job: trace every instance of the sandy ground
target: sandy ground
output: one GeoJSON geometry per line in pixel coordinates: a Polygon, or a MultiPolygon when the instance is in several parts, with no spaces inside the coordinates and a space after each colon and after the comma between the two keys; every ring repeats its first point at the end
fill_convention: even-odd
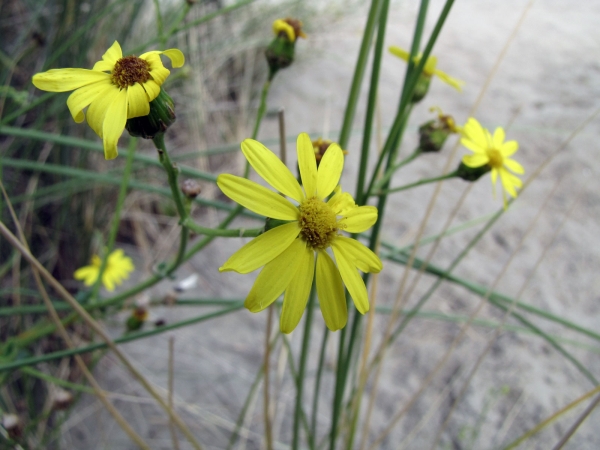
{"type": "MultiPolygon", "coordinates": [[[[506,126],[508,137],[521,143],[516,158],[526,167],[526,180],[543,164],[548,163],[514,205],[456,268],[454,274],[505,293],[535,306],[597,332],[600,307],[599,251],[600,182],[597,152],[600,127],[597,118],[550,160],[571,132],[596,110],[600,96],[600,2],[535,1],[483,97],[475,115],[486,127],[506,126]]],[[[206,448],[225,448],[239,411],[262,362],[266,313],[255,315],[244,311],[122,347],[145,375],[162,390],[167,387],[168,337],[175,336],[175,393],[178,410],[206,448]]],[[[562,407],[592,389],[595,385],[543,339],[529,334],[506,331],[500,335],[472,379],[451,418],[437,449],[492,449],[501,447],[562,407]]],[[[296,64],[275,79],[269,99],[270,108],[285,107],[288,136],[304,131],[336,138],[365,21],[365,8],[310,29],[310,39],[298,43],[296,64]]],[[[415,146],[417,125],[430,118],[429,106],[438,105],[462,123],[469,117],[469,112],[528,2],[523,0],[491,1],[458,0],[435,47],[439,68],[467,82],[461,95],[435,78],[428,97],[415,108],[401,152],[406,156],[415,146]]],[[[373,440],[420,387],[460,331],[460,324],[422,319],[414,320],[389,352],[378,388],[369,437],[373,440]]],[[[406,449],[428,449],[494,330],[478,326],[469,328],[448,361],[379,448],[397,449],[404,438],[413,437],[406,449]],[[418,424],[420,432],[410,435],[418,424]]],[[[107,389],[122,394],[115,402],[154,449],[172,449],[166,418],[110,354],[95,371],[107,389]]],[[[217,240],[181,270],[181,276],[196,272],[200,277],[198,288],[187,296],[244,298],[255,275],[219,274],[215,269],[246,240],[217,240]]],[[[502,201],[492,196],[488,176],[471,186],[457,179],[444,183],[424,232],[427,237],[440,231],[465,189],[470,188],[452,226],[497,211],[502,201]]],[[[134,448],[93,397],[85,397],[64,428],[63,448],[134,448]]],[[[382,235],[383,240],[399,246],[413,242],[436,187],[431,185],[391,196],[382,235]]],[[[275,365],[272,376],[277,389],[275,424],[277,448],[288,447],[295,394],[288,367],[275,365]]],[[[387,53],[382,67],[378,109],[384,135],[394,115],[404,71],[404,63],[387,53]]],[[[479,305],[479,297],[455,285],[443,283],[423,309],[459,315],[470,315],[479,305]]],[[[417,2],[392,2],[386,45],[409,46],[417,2]]],[[[440,155],[425,155],[392,178],[394,186],[440,174],[453,148],[451,141],[440,155]]],[[[584,410],[580,406],[520,448],[550,449],[584,410]]],[[[479,230],[477,226],[444,239],[431,261],[445,268],[479,230]]],[[[327,432],[336,348],[336,335],[329,344],[319,420],[320,438],[327,432]]],[[[342,183],[351,193],[358,163],[365,94],[359,106],[342,183]]],[[[594,411],[565,449],[600,449],[600,411],[594,411]]],[[[388,262],[380,277],[377,305],[393,304],[405,268],[388,262]]],[[[240,448],[262,447],[262,396],[251,403],[240,448]]],[[[595,351],[560,342],[599,379],[600,363],[596,342],[595,351]]],[[[310,400],[323,323],[317,312],[307,379],[307,404],[310,400]]],[[[527,315],[547,332],[588,344],[593,342],[558,325],[527,315]]],[[[198,308],[156,309],[152,312],[170,322],[205,313],[198,308]]],[[[435,280],[424,275],[407,301],[410,308],[435,280]]],[[[500,311],[486,304],[477,317],[498,322],[503,317],[500,311]]],[[[267,119],[259,136],[263,138],[277,137],[276,120],[267,119]]],[[[432,1],[426,36],[443,2],[432,1]]],[[[384,316],[374,319],[376,343],[386,323],[384,316]]],[[[156,296],[169,291],[172,283],[164,283],[152,293],[156,296]]],[[[299,349],[300,331],[291,336],[292,348],[299,349]]],[[[465,150],[460,148],[449,167],[453,168],[465,150]]],[[[417,254],[425,258],[431,246],[424,246],[417,254]]],[[[121,327],[109,324],[116,337],[121,327]]],[[[285,357],[277,347],[276,359],[285,357]]],[[[192,448],[182,441],[179,448],[192,448]]]]}

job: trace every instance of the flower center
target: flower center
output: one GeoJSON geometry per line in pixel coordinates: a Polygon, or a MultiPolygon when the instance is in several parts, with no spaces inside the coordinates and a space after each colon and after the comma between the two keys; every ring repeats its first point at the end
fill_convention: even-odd
{"type": "Polygon", "coordinates": [[[150,66],[148,62],[136,56],[126,56],[117,61],[112,71],[111,79],[112,83],[122,89],[126,88],[133,85],[137,82],[141,84],[149,80],[150,78],[150,66]]]}
{"type": "Polygon", "coordinates": [[[487,155],[489,159],[489,163],[488,163],[490,167],[497,169],[503,166],[503,158],[499,150],[493,148],[489,148],[488,150],[487,148],[487,155]]]}
{"type": "Polygon", "coordinates": [[[301,229],[301,237],[315,249],[324,249],[328,247],[336,236],[339,229],[334,211],[325,203],[316,197],[305,199],[299,206],[300,215],[299,222],[301,229]]]}

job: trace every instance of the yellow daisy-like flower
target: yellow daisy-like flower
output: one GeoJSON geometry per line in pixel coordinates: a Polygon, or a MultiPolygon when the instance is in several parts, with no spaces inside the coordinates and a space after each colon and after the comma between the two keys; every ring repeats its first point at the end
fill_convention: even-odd
{"type": "Polygon", "coordinates": [[[277,36],[284,32],[290,42],[296,42],[296,38],[300,37],[306,39],[306,35],[302,29],[302,22],[297,19],[292,19],[288,17],[287,19],[278,19],[273,22],[273,33],[277,36]]]}
{"type": "MultiPolygon", "coordinates": [[[[459,91],[462,91],[462,86],[466,83],[463,81],[455,78],[436,68],[437,66],[437,57],[433,56],[429,56],[423,68],[423,74],[428,77],[435,75],[443,81],[459,91]]],[[[390,46],[389,51],[396,56],[406,61],[409,59],[410,53],[400,47],[394,46],[390,46]]],[[[413,58],[414,65],[419,65],[422,55],[421,53],[413,58]]]]}
{"type": "MultiPolygon", "coordinates": [[[[108,291],[113,291],[116,285],[120,285],[123,281],[129,277],[130,273],[135,270],[132,260],[124,254],[123,249],[115,249],[108,257],[106,266],[102,276],[102,283],[108,291]]],[[[98,278],[102,261],[99,256],[93,255],[89,266],[82,267],[76,270],[73,277],[78,280],[82,280],[86,286],[91,286],[95,284],[98,278]]]]}
{"type": "Polygon", "coordinates": [[[518,149],[518,142],[513,140],[505,142],[505,133],[502,127],[497,127],[492,136],[488,130],[483,128],[479,122],[473,118],[469,118],[463,129],[462,133],[461,144],[475,153],[472,155],[465,155],[462,160],[465,165],[472,168],[480,167],[487,164],[491,169],[491,179],[494,189],[499,175],[503,189],[503,201],[506,208],[506,197],[505,192],[512,196],[513,198],[517,196],[516,188],[522,188],[522,182],[517,176],[513,175],[510,171],[520,175],[524,174],[524,169],[521,164],[510,158],[518,149]]]}
{"type": "Polygon", "coordinates": [[[359,312],[363,314],[369,310],[368,294],[364,282],[356,269],[366,272],[379,272],[383,266],[377,255],[356,240],[340,235],[341,230],[357,234],[371,227],[377,221],[377,209],[372,206],[357,206],[350,194],[344,193],[337,186],[343,169],[344,157],[341,148],[336,144],[331,145],[317,166],[313,146],[308,135],[302,132],[297,139],[298,162],[303,188],[279,158],[259,142],[249,139],[242,142],[241,148],[247,160],[262,178],[275,189],[294,201],[293,203],[280,195],[252,181],[229,174],[221,174],[217,179],[218,186],[230,198],[253,212],[272,218],[289,222],[266,232],[245,245],[230,257],[219,270],[246,274],[264,265],[245,301],[246,308],[255,313],[267,308],[285,291],[280,323],[281,332],[290,333],[299,323],[307,303],[316,269],[316,288],[323,317],[328,328],[333,331],[343,328],[347,321],[347,310],[343,285],[345,284],[359,312]],[[335,261],[327,253],[328,248],[332,249],[335,261]]]}
{"type": "Polygon", "coordinates": [[[83,109],[89,106],[87,113],[87,123],[103,140],[105,159],[114,159],[117,155],[117,142],[125,127],[127,119],[148,115],[150,111],[150,103],[159,95],[161,86],[171,72],[163,66],[160,55],[165,55],[171,60],[173,67],[181,67],[184,63],[184,56],[179,49],[171,49],[163,51],[151,51],[138,56],[123,56],[120,44],[116,40],[102,57],[102,61],[97,61],[92,70],[75,68],[53,69],[33,76],[32,82],[39,89],[52,92],[75,91],[67,98],[67,105],[75,122],[82,123],[85,117],[83,109]]]}

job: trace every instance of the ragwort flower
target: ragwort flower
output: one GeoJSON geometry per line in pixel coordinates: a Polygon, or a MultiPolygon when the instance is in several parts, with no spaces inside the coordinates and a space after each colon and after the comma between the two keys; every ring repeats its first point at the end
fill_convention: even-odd
{"type": "Polygon", "coordinates": [[[94,66],[92,70],[75,68],[53,69],[34,75],[32,81],[38,89],[53,92],[75,91],[67,98],[67,105],[75,122],[80,123],[85,119],[83,109],[87,107],[87,121],[89,125],[103,141],[106,160],[117,157],[117,142],[125,127],[127,119],[148,115],[150,111],[150,103],[159,95],[162,85],[171,72],[163,66],[160,55],[165,55],[171,60],[173,67],[181,67],[184,63],[184,57],[181,51],[177,49],[147,52],[139,56],[123,56],[119,43],[115,41],[98,62],[94,66]]]}
{"type": "MultiPolygon", "coordinates": [[[[437,57],[433,56],[429,56],[423,68],[423,74],[430,79],[434,74],[443,81],[456,89],[456,90],[461,91],[465,82],[457,79],[436,68],[437,66],[437,57]]],[[[410,53],[400,47],[394,46],[390,46],[389,51],[396,56],[406,61],[409,59],[410,53]]],[[[419,64],[422,56],[422,53],[412,58],[415,65],[419,64]]]]}
{"type": "MultiPolygon", "coordinates": [[[[124,254],[123,249],[117,249],[109,254],[106,266],[102,276],[102,283],[108,291],[113,291],[116,285],[120,285],[123,281],[129,277],[130,273],[135,270],[132,260],[124,254]]],[[[98,278],[102,261],[98,255],[93,255],[89,266],[82,267],[76,270],[73,277],[78,280],[82,280],[86,286],[91,286],[95,284],[98,278]]]]}
{"type": "Polygon", "coordinates": [[[524,174],[524,169],[521,164],[510,158],[518,149],[517,141],[505,141],[505,133],[502,127],[497,127],[492,136],[488,130],[483,128],[475,118],[469,118],[463,129],[462,145],[475,153],[471,155],[465,155],[462,160],[465,165],[472,168],[478,168],[487,165],[491,168],[491,179],[494,191],[498,175],[502,184],[504,205],[506,208],[506,197],[505,192],[514,198],[517,194],[516,188],[522,188],[522,181],[510,172],[511,171],[517,174],[524,174]]]}
{"type": "Polygon", "coordinates": [[[228,197],[252,211],[268,217],[289,222],[268,231],[248,243],[230,257],[219,270],[246,274],[264,265],[245,301],[246,308],[255,313],[267,308],[285,291],[280,323],[281,332],[290,333],[299,322],[306,306],[314,277],[322,314],[328,328],[333,331],[343,328],[347,321],[347,310],[343,285],[345,284],[359,312],[363,314],[369,310],[368,294],[364,282],[356,269],[366,272],[380,272],[382,265],[380,259],[370,250],[356,240],[340,235],[341,230],[357,234],[371,227],[377,221],[377,209],[372,206],[357,206],[351,196],[337,187],[343,167],[344,157],[338,144],[330,146],[317,168],[313,146],[308,135],[304,132],[298,136],[297,145],[298,161],[303,188],[277,156],[257,141],[246,139],[240,147],[248,161],[261,177],[274,188],[297,203],[293,203],[275,192],[247,179],[228,174],[220,174],[216,183],[228,197]],[[327,247],[332,249],[335,261],[327,253],[327,247]]]}
{"type": "Polygon", "coordinates": [[[289,18],[284,19],[276,19],[273,23],[273,31],[276,36],[283,34],[287,37],[290,42],[294,42],[299,37],[306,38],[306,34],[302,30],[302,23],[300,20],[289,18]]]}

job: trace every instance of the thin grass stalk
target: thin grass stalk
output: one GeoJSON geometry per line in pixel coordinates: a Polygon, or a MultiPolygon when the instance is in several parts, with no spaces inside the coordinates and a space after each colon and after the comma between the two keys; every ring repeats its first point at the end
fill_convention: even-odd
{"type": "Polygon", "coordinates": [[[377,196],[383,194],[389,194],[398,192],[406,190],[423,185],[438,182],[456,177],[457,175],[457,171],[453,171],[453,172],[435,177],[427,178],[411,183],[398,187],[387,189],[382,189],[373,193],[372,195],[377,196]]]}
{"type": "MultiPolygon", "coordinates": [[[[296,377],[296,400],[294,413],[292,449],[298,450],[300,442],[300,424],[302,412],[303,388],[306,369],[306,365],[310,344],[310,337],[316,292],[316,287],[314,281],[313,284],[306,309],[305,324],[302,345],[299,362],[298,373],[296,377]]],[[[314,442],[314,439],[308,438],[308,442],[314,442]]]]}
{"type": "Polygon", "coordinates": [[[565,434],[553,448],[553,450],[561,450],[583,422],[600,403],[600,394],[590,403],[586,409],[577,419],[574,423],[567,431],[565,434]]]}
{"type": "MultiPolygon", "coordinates": [[[[422,152],[421,148],[417,148],[407,157],[392,166],[380,179],[375,185],[375,189],[380,189],[380,186],[388,182],[391,178],[399,169],[408,164],[414,160],[423,153],[422,152]]],[[[388,189],[388,193],[390,192],[388,189]]]]}
{"type": "Polygon", "coordinates": [[[317,423],[317,417],[321,383],[325,359],[326,349],[329,335],[329,331],[325,326],[324,329],[320,350],[314,388],[312,405],[310,429],[310,444],[313,449],[316,445],[316,438],[318,430],[317,423]]]}

